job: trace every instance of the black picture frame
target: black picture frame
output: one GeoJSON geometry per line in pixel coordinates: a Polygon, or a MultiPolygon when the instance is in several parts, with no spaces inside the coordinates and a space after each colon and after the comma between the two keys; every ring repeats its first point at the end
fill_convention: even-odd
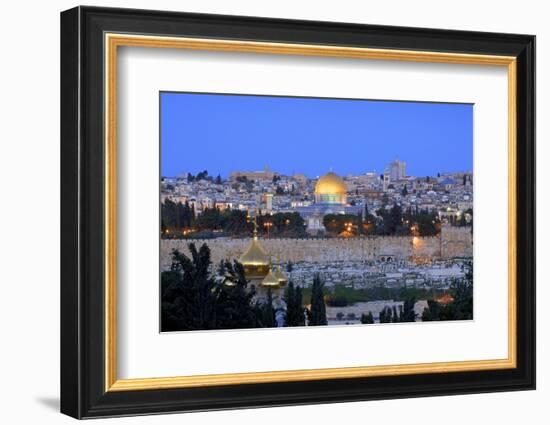
{"type": "Polygon", "coordinates": [[[535,389],[535,37],[531,35],[504,34],[275,19],[91,7],[78,7],[61,12],[61,412],[76,418],[82,418],[320,403],[535,389]],[[105,154],[102,142],[104,134],[104,32],[130,33],[305,44],[513,56],[517,58],[517,366],[512,369],[288,382],[131,391],[105,392],[104,296],[104,198],[105,154]]]}

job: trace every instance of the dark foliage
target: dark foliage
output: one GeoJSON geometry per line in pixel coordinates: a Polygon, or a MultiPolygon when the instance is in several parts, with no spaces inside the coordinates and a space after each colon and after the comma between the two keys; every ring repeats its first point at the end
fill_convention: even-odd
{"type": "Polygon", "coordinates": [[[374,322],[374,318],[372,312],[369,311],[367,314],[362,314],[361,317],[361,323],[364,324],[373,324],[374,322]]]}
{"type": "Polygon", "coordinates": [[[433,301],[428,301],[428,308],[424,309],[422,316],[423,321],[463,320],[473,320],[473,266],[471,262],[465,266],[465,275],[464,279],[455,281],[451,286],[451,293],[452,301],[444,304],[433,301]]]}
{"type": "Polygon", "coordinates": [[[249,328],[263,326],[261,307],[254,302],[254,288],[249,288],[242,265],[236,261],[232,263],[228,261],[219,264],[217,272],[222,274],[224,280],[215,278],[209,271],[211,266],[210,251],[207,245],[203,244],[198,251],[194,244],[189,244],[190,258],[178,251],[173,251],[171,270],[163,272],[161,276],[161,298],[162,302],[161,325],[162,331],[196,330],[249,328]]]}
{"type": "Polygon", "coordinates": [[[256,219],[259,227],[260,234],[266,236],[267,236],[268,232],[270,237],[278,237],[299,238],[307,236],[306,229],[306,225],[304,220],[298,212],[286,213],[279,213],[281,212],[270,215],[258,215],[256,219]]]}
{"type": "Polygon", "coordinates": [[[314,276],[311,294],[311,304],[309,318],[309,325],[312,326],[327,325],[326,309],[325,305],[324,296],[324,284],[318,273],[314,276]]]}
{"type": "Polygon", "coordinates": [[[295,289],[293,282],[291,280],[285,290],[284,298],[287,308],[285,318],[285,326],[304,326],[305,322],[303,302],[302,292],[300,287],[298,285],[295,289]]]}

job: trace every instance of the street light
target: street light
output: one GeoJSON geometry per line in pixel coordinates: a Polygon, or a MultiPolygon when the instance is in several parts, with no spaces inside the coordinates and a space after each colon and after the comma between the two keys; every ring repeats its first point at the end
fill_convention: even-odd
{"type": "Polygon", "coordinates": [[[273,224],[272,222],[266,222],[262,225],[267,228],[267,235],[269,239],[270,228],[271,226],[272,228],[273,224]]]}

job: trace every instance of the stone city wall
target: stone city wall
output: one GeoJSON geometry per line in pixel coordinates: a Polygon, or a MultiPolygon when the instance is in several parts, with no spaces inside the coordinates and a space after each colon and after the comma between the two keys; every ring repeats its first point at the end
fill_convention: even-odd
{"type": "MultiPolygon", "coordinates": [[[[471,229],[467,227],[444,227],[440,236],[428,237],[408,237],[381,236],[371,237],[340,238],[298,239],[261,239],[260,243],[275,263],[298,262],[315,262],[358,261],[377,259],[388,256],[400,259],[427,258],[445,259],[456,257],[472,257],[472,242],[471,229]]],[[[213,263],[217,264],[221,259],[238,259],[250,244],[250,238],[242,239],[219,238],[206,240],[161,240],[161,269],[165,270],[170,267],[172,250],[177,249],[188,254],[188,244],[192,242],[199,246],[206,243],[211,249],[213,263]]]]}

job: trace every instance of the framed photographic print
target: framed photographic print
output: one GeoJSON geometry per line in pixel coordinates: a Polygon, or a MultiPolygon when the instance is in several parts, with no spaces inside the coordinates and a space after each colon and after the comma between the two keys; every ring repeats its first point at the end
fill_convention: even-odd
{"type": "Polygon", "coordinates": [[[62,165],[61,412],[79,418],[531,389],[535,388],[535,269],[534,36],[88,7],[78,7],[61,13],[61,159],[62,165]]]}

